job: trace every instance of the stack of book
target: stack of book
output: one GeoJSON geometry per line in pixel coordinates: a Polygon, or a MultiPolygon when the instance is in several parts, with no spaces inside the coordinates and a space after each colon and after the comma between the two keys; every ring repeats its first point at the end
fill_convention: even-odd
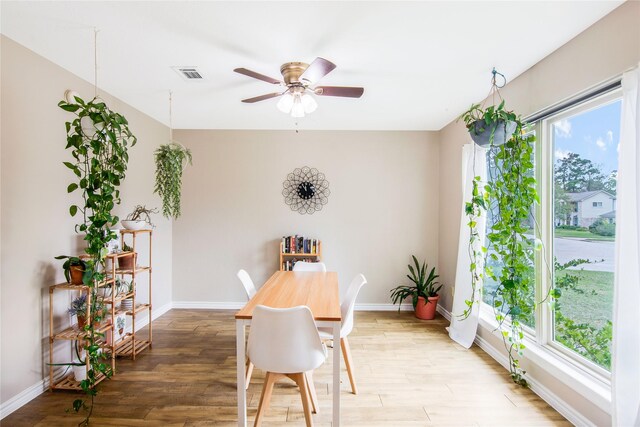
{"type": "Polygon", "coordinates": [[[306,238],[303,236],[294,235],[296,236],[287,236],[282,238],[282,247],[283,253],[292,254],[317,254],[319,251],[319,239],[306,238]]]}

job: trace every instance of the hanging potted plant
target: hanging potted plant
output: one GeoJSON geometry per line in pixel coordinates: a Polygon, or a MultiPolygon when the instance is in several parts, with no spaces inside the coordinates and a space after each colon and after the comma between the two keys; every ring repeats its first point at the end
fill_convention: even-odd
{"type": "MultiPolygon", "coordinates": [[[[469,316],[475,304],[480,303],[474,298],[478,284],[485,278],[491,279],[498,285],[492,296],[492,304],[496,320],[508,354],[510,374],[515,383],[526,386],[525,371],[521,368],[519,359],[525,348],[523,326],[535,310],[535,302],[532,297],[534,254],[538,246],[535,238],[529,234],[534,223],[531,217],[533,207],[539,202],[534,175],[534,150],[535,134],[527,131],[527,127],[520,117],[505,108],[503,99],[497,108],[493,106],[483,109],[476,104],[462,116],[473,139],[476,118],[482,118],[486,132],[488,168],[491,179],[482,184],[478,176],[473,178],[471,199],[465,202],[465,212],[468,218],[471,285],[471,297],[465,301],[466,308],[460,316],[463,320],[469,316]],[[491,222],[487,229],[486,244],[479,247],[478,217],[491,210],[491,222]],[[487,258],[500,268],[483,268],[487,258]],[[505,129],[504,138],[499,128],[505,129]]],[[[498,73],[493,69],[492,94],[499,95],[495,77],[498,73]]]]}
{"type": "Polygon", "coordinates": [[[177,219],[181,213],[181,186],[184,167],[188,164],[192,164],[192,156],[191,151],[178,142],[174,142],[172,134],[172,97],[170,91],[169,98],[169,144],[160,145],[154,154],[155,158],[156,170],[154,193],[156,193],[162,198],[162,212],[165,217],[177,219]]]}
{"type": "Polygon", "coordinates": [[[112,372],[110,364],[104,363],[100,345],[104,335],[95,326],[104,318],[104,311],[100,309],[100,299],[98,295],[99,284],[106,281],[106,257],[108,253],[108,244],[118,236],[111,229],[120,219],[111,212],[114,206],[120,203],[119,187],[125,178],[129,156],[128,149],[136,144],[136,138],[129,129],[126,118],[110,109],[103,101],[97,97],[87,102],[75,95],[73,99],[61,101],[58,106],[62,109],[75,115],[74,119],[66,123],[67,139],[67,149],[71,152],[72,160],[63,163],[73,174],[75,180],[66,187],[69,194],[78,190],[81,194],[81,203],[69,206],[69,213],[72,217],[78,215],[82,218],[76,226],[76,232],[83,233],[87,246],[85,250],[87,258],[83,260],[86,266],[82,282],[89,287],[91,306],[86,308],[91,318],[86,321],[84,338],[86,355],[88,362],[88,376],[80,383],[90,402],[77,398],[73,403],[73,409],[76,413],[84,409],[88,411],[82,425],[87,425],[92,414],[93,402],[97,392],[95,388],[99,377],[111,378],[112,372]]]}
{"type": "Polygon", "coordinates": [[[187,163],[192,165],[192,156],[190,150],[174,142],[168,144],[162,145],[155,151],[156,173],[156,179],[154,192],[160,195],[162,202],[162,209],[164,217],[177,219],[181,213],[181,185],[183,170],[187,163]]]}
{"type": "Polygon", "coordinates": [[[439,276],[435,274],[435,266],[431,269],[428,275],[426,273],[427,269],[426,260],[421,266],[416,257],[412,255],[414,266],[408,264],[409,274],[407,276],[413,283],[413,285],[400,285],[391,290],[391,297],[393,304],[399,304],[398,310],[400,311],[402,301],[408,298],[411,298],[416,317],[425,320],[434,320],[439,296],[438,292],[443,287],[436,280],[439,276]]]}
{"type": "Polygon", "coordinates": [[[484,110],[480,104],[473,104],[461,117],[465,124],[473,141],[481,147],[497,146],[502,145],[512,138],[517,126],[515,112],[504,110],[504,100],[497,106],[490,106],[484,110]]]}

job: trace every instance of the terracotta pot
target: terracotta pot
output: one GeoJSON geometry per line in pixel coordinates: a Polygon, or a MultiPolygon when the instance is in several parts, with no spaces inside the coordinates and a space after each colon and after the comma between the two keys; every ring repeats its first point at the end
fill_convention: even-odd
{"type": "Polygon", "coordinates": [[[420,319],[425,320],[431,320],[435,318],[437,304],[439,299],[439,295],[434,297],[429,297],[427,302],[424,297],[418,297],[418,301],[415,310],[415,316],[420,319]]]}
{"type": "Polygon", "coordinates": [[[134,262],[136,257],[135,255],[133,256],[129,256],[118,258],[118,263],[119,269],[124,270],[133,270],[134,268],[134,262]]]}
{"type": "Polygon", "coordinates": [[[84,271],[81,265],[73,265],[69,267],[71,282],[72,285],[82,285],[83,283],[83,279],[82,281],[84,271]]]}
{"type": "Polygon", "coordinates": [[[82,329],[85,327],[86,323],[86,316],[84,315],[77,315],[78,325],[79,328],[82,329]]]}

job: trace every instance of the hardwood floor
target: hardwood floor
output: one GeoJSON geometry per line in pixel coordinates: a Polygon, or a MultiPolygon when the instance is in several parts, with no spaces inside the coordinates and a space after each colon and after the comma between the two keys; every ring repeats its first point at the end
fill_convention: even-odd
{"type": "MultiPolygon", "coordinates": [[[[359,395],[352,395],[346,371],[342,364],[342,425],[375,426],[526,426],[571,425],[564,418],[528,389],[523,389],[511,383],[507,372],[478,347],[466,350],[451,341],[444,330],[448,322],[440,317],[433,321],[420,321],[407,312],[395,312],[355,312],[355,329],[349,337],[359,395]]],[[[117,360],[118,375],[100,385],[91,426],[236,426],[236,409],[235,325],[232,311],[188,310],[172,310],[154,322],[154,343],[152,349],[141,354],[135,362],[125,359],[117,360]]],[[[2,426],[76,426],[81,417],[64,413],[78,393],[56,391],[43,394],[1,421],[2,426]]],[[[304,426],[304,416],[299,394],[293,382],[279,382],[274,389],[269,410],[264,419],[264,426],[304,426]]],[[[316,426],[331,426],[331,356],[314,375],[321,410],[313,419],[316,426]]],[[[255,416],[265,372],[255,369],[247,396],[249,404],[248,414],[251,422],[255,416]]]]}

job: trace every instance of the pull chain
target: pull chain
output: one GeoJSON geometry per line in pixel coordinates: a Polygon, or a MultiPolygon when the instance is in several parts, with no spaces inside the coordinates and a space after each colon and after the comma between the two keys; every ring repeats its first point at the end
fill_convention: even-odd
{"type": "Polygon", "coordinates": [[[169,141],[172,142],[173,140],[172,118],[172,91],[169,91],[169,141]]]}

